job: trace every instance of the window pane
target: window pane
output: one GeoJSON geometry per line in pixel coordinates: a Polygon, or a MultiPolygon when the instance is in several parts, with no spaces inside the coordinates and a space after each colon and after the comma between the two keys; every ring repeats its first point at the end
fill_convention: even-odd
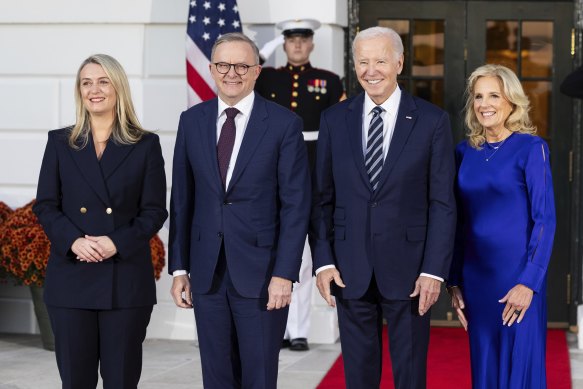
{"type": "Polygon", "coordinates": [[[412,38],[413,50],[413,67],[412,72],[413,76],[435,76],[442,77],[444,73],[444,22],[441,20],[437,21],[425,20],[416,20],[414,24],[413,39],[412,38]]]}
{"type": "Polygon", "coordinates": [[[443,97],[443,79],[435,80],[422,80],[418,79],[413,81],[413,89],[412,94],[428,101],[429,101],[438,106],[444,108],[443,97]]]}
{"type": "Polygon", "coordinates": [[[397,32],[400,36],[402,40],[404,47],[404,52],[405,58],[404,65],[402,73],[403,76],[410,75],[410,70],[408,66],[407,66],[410,53],[409,40],[410,28],[410,24],[409,20],[379,20],[378,25],[382,27],[387,27],[392,29],[397,32]]]}
{"type": "Polygon", "coordinates": [[[553,57],[553,47],[552,43],[553,37],[553,23],[546,21],[536,21],[522,22],[521,52],[522,64],[522,77],[551,77],[553,57]]]}
{"type": "Polygon", "coordinates": [[[551,82],[545,81],[523,81],[522,84],[526,94],[529,98],[531,104],[530,117],[533,123],[537,128],[537,134],[545,139],[549,139],[549,123],[551,123],[550,113],[550,109],[552,85],[551,82]]]}
{"type": "Polygon", "coordinates": [[[517,70],[517,45],[518,21],[488,21],[486,25],[487,26],[486,37],[486,63],[495,64],[500,64],[506,66],[516,72],[517,70]]]}

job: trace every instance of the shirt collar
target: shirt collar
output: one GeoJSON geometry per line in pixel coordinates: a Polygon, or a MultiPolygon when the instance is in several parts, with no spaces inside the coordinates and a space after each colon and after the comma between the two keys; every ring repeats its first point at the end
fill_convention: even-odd
{"type": "MultiPolygon", "coordinates": [[[[400,88],[397,86],[394,91],[389,97],[388,99],[383,102],[380,106],[387,112],[392,115],[396,115],[399,106],[401,95],[402,94],[400,88]]],[[[377,104],[373,102],[371,98],[365,92],[364,112],[365,116],[370,114],[373,108],[377,106],[377,104]]]]}
{"type": "MultiPolygon", "coordinates": [[[[255,95],[253,90],[251,93],[242,99],[236,104],[233,107],[238,109],[244,116],[249,116],[252,110],[255,95]]],[[[224,109],[231,107],[219,98],[218,99],[218,117],[221,117],[221,115],[224,115],[224,109]]]]}

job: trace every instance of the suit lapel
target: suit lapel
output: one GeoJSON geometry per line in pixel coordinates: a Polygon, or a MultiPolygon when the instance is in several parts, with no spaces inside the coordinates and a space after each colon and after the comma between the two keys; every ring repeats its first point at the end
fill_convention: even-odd
{"type": "Polygon", "coordinates": [[[363,181],[369,188],[372,192],[372,189],[365,165],[363,147],[363,138],[362,134],[363,122],[362,124],[364,101],[364,93],[360,93],[349,105],[347,115],[347,127],[349,134],[350,147],[351,147],[353,155],[353,159],[363,181]]]}
{"type": "Polygon", "coordinates": [[[93,189],[104,204],[105,205],[109,204],[109,196],[98,160],[95,151],[91,135],[89,137],[87,145],[81,149],[76,150],[68,147],[72,156],[72,158],[77,166],[79,171],[89,186],[93,189]]]}
{"type": "Polygon", "coordinates": [[[238,155],[236,161],[233,173],[230,180],[227,192],[234,186],[240,177],[255,151],[267,129],[267,124],[266,120],[268,117],[265,101],[257,94],[255,94],[254,103],[238,155]]]}
{"type": "Polygon", "coordinates": [[[118,145],[110,140],[102,156],[100,164],[103,177],[105,182],[122,163],[133,149],[134,149],[135,145],[118,145]]]}
{"type": "Polygon", "coordinates": [[[411,96],[402,89],[402,93],[393,134],[389,147],[387,155],[384,162],[378,187],[376,193],[379,193],[381,187],[387,179],[391,172],[396,162],[400,156],[407,141],[411,133],[413,127],[417,119],[416,105],[411,96]]]}
{"type": "Polygon", "coordinates": [[[203,115],[200,121],[201,135],[203,146],[203,150],[208,150],[207,157],[208,155],[208,163],[211,170],[211,175],[215,177],[214,179],[216,186],[219,190],[218,193],[223,193],[223,186],[218,166],[217,153],[217,129],[218,107],[218,99],[214,98],[212,103],[206,106],[203,112],[203,115]]]}

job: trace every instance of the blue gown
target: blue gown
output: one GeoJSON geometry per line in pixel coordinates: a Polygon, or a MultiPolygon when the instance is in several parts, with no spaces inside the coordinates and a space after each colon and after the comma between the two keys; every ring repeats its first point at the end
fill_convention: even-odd
{"type": "Polygon", "coordinates": [[[545,356],[546,338],[546,272],[551,254],[555,227],[555,209],[548,146],[541,138],[531,135],[514,133],[496,149],[486,144],[478,151],[464,141],[455,148],[458,171],[456,186],[458,206],[458,227],[456,237],[456,247],[449,284],[460,286],[464,297],[470,344],[473,389],[527,389],[546,388],[545,356]],[[509,327],[502,324],[502,314],[505,304],[497,302],[516,284],[523,284],[534,290],[532,302],[521,323],[509,327]]]}

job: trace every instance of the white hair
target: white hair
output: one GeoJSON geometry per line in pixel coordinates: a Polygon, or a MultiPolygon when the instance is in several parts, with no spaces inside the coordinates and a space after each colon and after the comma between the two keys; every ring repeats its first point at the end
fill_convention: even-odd
{"type": "Polygon", "coordinates": [[[400,58],[404,51],[403,44],[401,38],[397,32],[390,28],[386,27],[375,26],[366,29],[359,32],[354,39],[352,45],[352,52],[354,57],[356,44],[358,41],[363,40],[372,39],[380,37],[388,38],[391,42],[392,48],[395,54],[396,59],[400,58]]]}

